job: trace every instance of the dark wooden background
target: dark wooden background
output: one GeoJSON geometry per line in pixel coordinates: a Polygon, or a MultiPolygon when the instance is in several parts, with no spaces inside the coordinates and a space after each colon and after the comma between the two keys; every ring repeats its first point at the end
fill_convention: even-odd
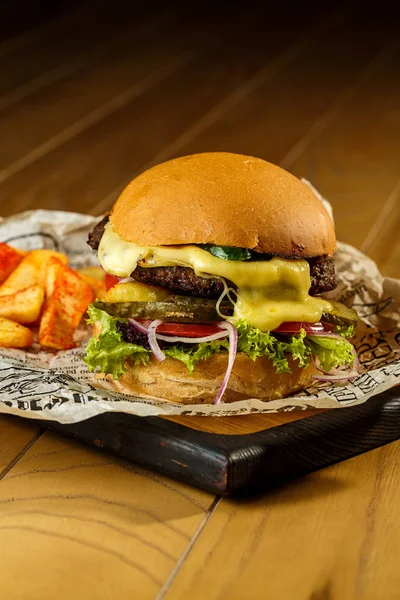
{"type": "MultiPolygon", "coordinates": [[[[398,10],[386,2],[136,2],[12,0],[0,3],[0,217],[36,208],[63,209],[100,214],[109,208],[124,185],[142,168],[178,155],[209,150],[225,150],[258,155],[309,179],[333,204],[339,239],[361,248],[375,259],[385,274],[400,277],[400,152],[400,44],[398,10]]],[[[400,587],[398,560],[400,521],[398,515],[400,446],[397,442],[313,474],[249,502],[219,498],[168,480],[113,456],[80,445],[13,418],[0,415],[0,597],[6,600],[81,598],[228,600],[397,600],[400,587]]],[[[228,422],[236,433],[265,428],[264,419],[239,417],[228,422]]],[[[222,418],[217,425],[223,432],[229,426],[222,418]]],[[[200,427],[211,429],[209,418],[200,427]]]]}

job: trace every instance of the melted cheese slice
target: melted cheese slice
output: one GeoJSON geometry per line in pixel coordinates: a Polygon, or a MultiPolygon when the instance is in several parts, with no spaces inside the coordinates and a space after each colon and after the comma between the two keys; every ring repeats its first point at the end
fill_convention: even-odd
{"type": "Polygon", "coordinates": [[[317,297],[313,297],[308,294],[311,285],[309,265],[305,260],[289,260],[276,257],[266,261],[230,261],[221,259],[194,245],[176,246],[142,246],[122,240],[110,223],[106,227],[99,248],[99,260],[106,272],[121,277],[129,277],[138,265],[145,268],[164,266],[180,266],[192,268],[199,277],[221,277],[234,283],[237,287],[237,300],[231,321],[242,319],[263,331],[273,330],[285,321],[298,321],[311,323],[319,321],[323,312],[330,312],[331,306],[329,302],[317,297]]]}

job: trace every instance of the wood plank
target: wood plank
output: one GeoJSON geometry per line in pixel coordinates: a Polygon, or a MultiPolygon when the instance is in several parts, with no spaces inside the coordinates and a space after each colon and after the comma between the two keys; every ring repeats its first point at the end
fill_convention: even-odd
{"type": "Polygon", "coordinates": [[[153,90],[63,145],[6,180],[1,187],[1,197],[8,199],[8,205],[15,212],[36,204],[44,208],[65,208],[86,211],[102,198],[111,192],[124,180],[128,179],[190,125],[203,115],[205,111],[234,90],[253,73],[268,61],[274,61],[298,35],[301,19],[306,23],[309,17],[306,12],[297,23],[290,22],[284,30],[279,30],[278,24],[284,24],[282,15],[254,23],[246,29],[239,29],[224,38],[218,50],[214,49],[153,90]],[[259,31],[268,25],[270,32],[266,39],[260,37],[259,31]],[[243,60],[242,44],[247,46],[246,60],[243,60]],[[168,110],[168,120],[164,117],[168,110]],[[160,110],[160,97],[163,104],[160,110]]]}
{"type": "Polygon", "coordinates": [[[315,122],[329,113],[343,95],[353,88],[355,78],[365,70],[369,70],[371,62],[387,42],[388,31],[378,26],[373,36],[364,23],[365,16],[350,11],[347,18],[329,20],[325,26],[314,32],[304,51],[269,80],[229,110],[220,111],[215,120],[204,120],[203,128],[195,127],[174,144],[169,156],[209,150],[224,150],[258,156],[277,164],[284,163],[284,168],[290,168],[290,157],[300,141],[313,129],[315,122]]]}
{"type": "Polygon", "coordinates": [[[4,176],[3,169],[13,170],[24,156],[60,134],[64,134],[71,126],[76,129],[81,120],[91,122],[90,115],[97,112],[111,100],[156,68],[166,64],[185,50],[204,51],[204,47],[211,44],[222,35],[232,22],[240,20],[240,25],[244,26],[249,15],[234,14],[222,21],[213,10],[212,21],[205,32],[201,18],[193,18],[188,7],[179,6],[175,12],[164,9],[148,15],[130,15],[120,23],[107,20],[104,24],[105,31],[101,31],[101,25],[91,29],[93,37],[86,40],[88,49],[76,56],[72,51],[67,61],[29,81],[0,98],[0,136],[8,142],[2,146],[0,158],[0,181],[4,176]]]}
{"type": "Polygon", "coordinates": [[[173,421],[196,430],[219,434],[238,435],[257,432],[301,419],[310,417],[323,411],[317,410],[298,411],[287,413],[280,413],[267,415],[263,414],[257,414],[244,416],[226,417],[199,417],[191,416],[189,417],[182,416],[161,417],[167,420],[173,421]]]}
{"type": "MultiPolygon", "coordinates": [[[[86,47],[76,54],[75,47],[72,47],[65,60],[27,80],[0,96],[0,112],[12,106],[7,115],[7,122],[12,118],[14,113],[18,108],[18,104],[24,101],[35,110],[37,104],[42,110],[53,110],[53,98],[42,97],[38,98],[38,94],[47,88],[52,88],[59,82],[71,77],[76,73],[93,68],[112,52],[115,46],[127,39],[136,42],[136,38],[158,36],[157,25],[160,29],[164,24],[164,14],[157,14],[131,23],[131,19],[127,19],[117,27],[107,27],[107,31],[91,30],[93,34],[85,39],[86,47]]],[[[66,89],[64,99],[65,105],[64,109],[67,113],[70,102],[76,100],[74,91],[66,89]]],[[[14,132],[23,138],[25,130],[14,132]]],[[[84,95],[79,99],[84,100],[84,95]]],[[[143,49],[143,39],[141,47],[143,49]]],[[[1,117],[5,117],[4,112],[1,117]]]]}
{"type": "Polygon", "coordinates": [[[209,600],[225,599],[236,600],[259,598],[287,600],[309,598],[328,598],[332,600],[389,600],[397,598],[400,581],[400,574],[397,568],[397,550],[400,537],[400,521],[395,507],[400,490],[398,474],[400,466],[400,441],[390,445],[313,474],[251,501],[224,500],[218,506],[174,581],[169,581],[161,596],[167,600],[177,600],[189,597],[193,600],[203,598],[205,589],[209,600]]]}
{"type": "Polygon", "coordinates": [[[7,415],[0,415],[0,480],[12,463],[23,454],[37,438],[40,432],[40,428],[33,424],[7,415]]]}
{"type": "Polygon", "coordinates": [[[386,201],[381,204],[381,210],[363,243],[362,250],[370,256],[376,261],[384,275],[391,277],[400,278],[400,242],[399,238],[400,216],[400,179],[398,179],[386,201]]]}
{"type": "Polygon", "coordinates": [[[398,44],[383,55],[381,66],[331,122],[321,136],[316,139],[295,161],[292,168],[295,175],[307,177],[333,204],[338,238],[359,247],[362,245],[386,201],[398,182],[400,171],[398,156],[396,150],[400,133],[400,88],[397,75],[397,68],[400,57],[400,48],[398,44]]]}
{"type": "Polygon", "coordinates": [[[46,433],[0,482],[0,557],[3,572],[8,575],[2,578],[2,596],[8,599],[35,598],[45,599],[80,597],[87,599],[133,597],[140,590],[140,599],[154,599],[192,538],[203,524],[213,501],[213,496],[170,481],[119,459],[107,453],[83,447],[78,443],[46,433]],[[20,577],[20,565],[24,563],[24,578],[20,577]]]}
{"type": "Polygon", "coordinates": [[[72,56],[77,56],[103,37],[106,39],[111,27],[116,27],[129,17],[129,12],[119,9],[112,11],[107,10],[102,1],[96,8],[93,4],[63,15],[50,26],[46,26],[44,33],[33,39],[27,48],[21,47],[10,53],[0,54],[0,71],[3,75],[0,79],[0,96],[55,67],[72,56]]]}
{"type": "Polygon", "coordinates": [[[182,35],[178,35],[180,24],[175,18],[165,21],[151,18],[148,22],[141,22],[113,33],[116,38],[100,44],[85,57],[74,63],[74,72],[57,83],[45,88],[0,112],[0,137],[8,142],[0,148],[0,179],[9,174],[25,156],[59,134],[82,120],[87,120],[89,114],[96,114],[101,106],[106,105],[114,98],[161,67],[173,62],[183,52],[199,44],[201,36],[195,28],[185,30],[182,35]],[[153,44],[147,44],[148,38],[156,40],[153,44]]]}

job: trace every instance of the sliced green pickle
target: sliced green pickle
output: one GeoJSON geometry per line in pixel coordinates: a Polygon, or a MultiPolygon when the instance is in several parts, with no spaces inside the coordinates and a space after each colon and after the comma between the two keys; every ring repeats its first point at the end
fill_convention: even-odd
{"type": "Polygon", "coordinates": [[[353,309],[348,307],[341,303],[332,300],[328,300],[332,306],[332,310],[329,314],[324,312],[322,316],[322,320],[326,322],[331,323],[337,326],[343,326],[356,325],[358,321],[358,317],[357,312],[353,309]]]}
{"type": "MultiPolygon", "coordinates": [[[[106,312],[112,316],[124,318],[130,318],[152,320],[159,319],[166,322],[189,323],[207,323],[222,320],[216,309],[216,301],[182,296],[172,296],[170,301],[158,302],[104,302],[98,301],[94,303],[95,307],[106,312]]],[[[227,317],[233,314],[233,305],[227,301],[220,304],[220,312],[227,317]]]]}

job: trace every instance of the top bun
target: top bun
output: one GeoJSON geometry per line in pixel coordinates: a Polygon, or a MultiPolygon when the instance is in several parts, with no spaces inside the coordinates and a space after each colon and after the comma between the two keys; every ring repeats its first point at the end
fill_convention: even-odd
{"type": "Polygon", "coordinates": [[[153,167],[136,177],[124,190],[114,206],[110,218],[115,230],[124,240],[147,246],[191,244],[212,244],[247,248],[263,253],[291,257],[312,257],[332,254],[336,245],[334,225],[325,207],[308,186],[286,171],[264,160],[248,156],[222,152],[191,155],[168,161],[153,167]]]}

